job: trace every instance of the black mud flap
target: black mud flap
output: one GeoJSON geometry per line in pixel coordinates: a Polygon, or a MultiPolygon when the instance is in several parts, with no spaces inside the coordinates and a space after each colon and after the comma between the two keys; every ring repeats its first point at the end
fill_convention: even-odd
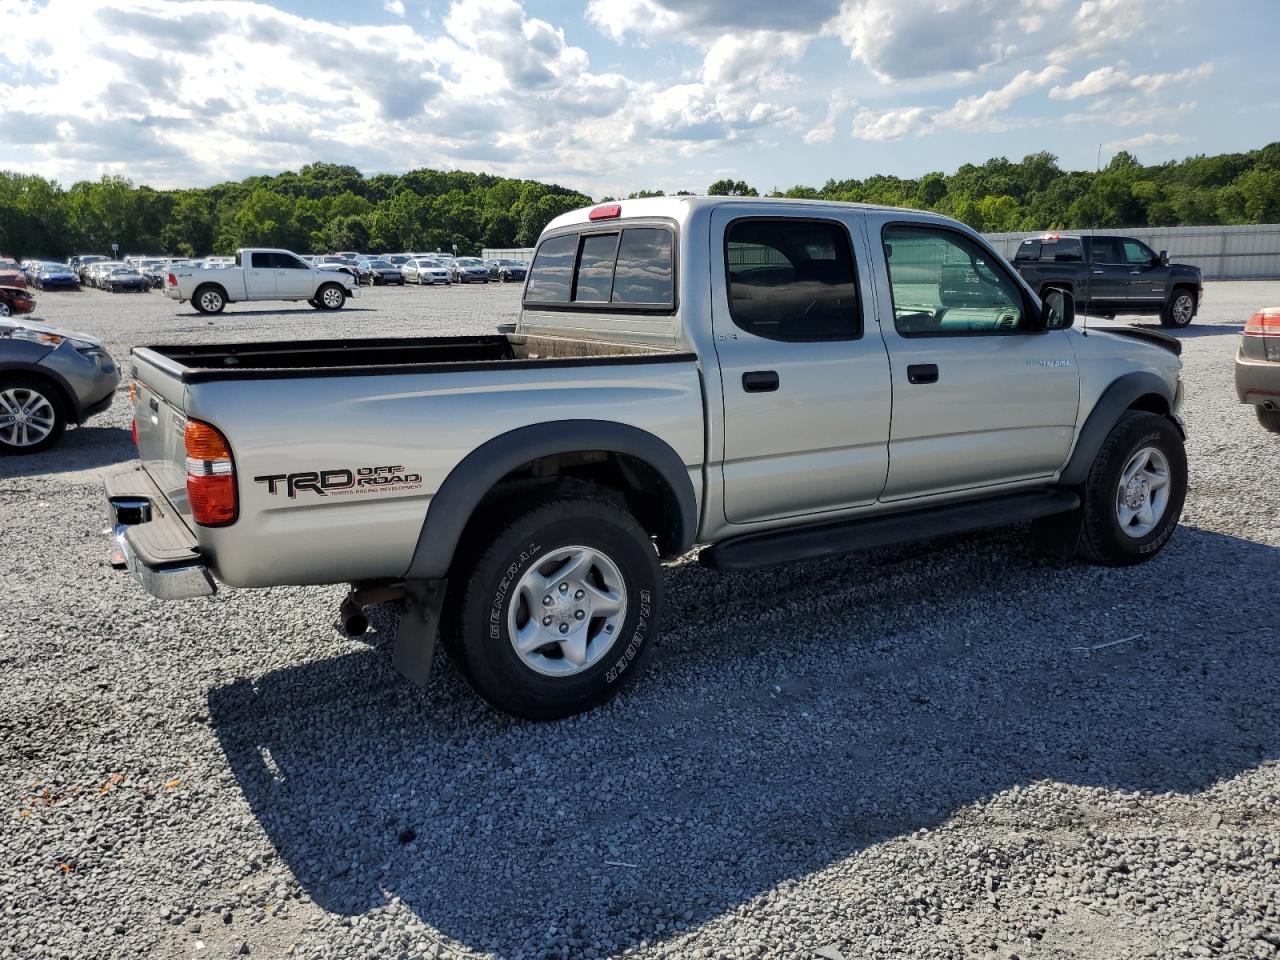
{"type": "Polygon", "coordinates": [[[447,581],[441,580],[409,580],[405,582],[404,610],[401,615],[393,647],[392,659],[394,668],[409,681],[424,688],[430,675],[447,581]]]}

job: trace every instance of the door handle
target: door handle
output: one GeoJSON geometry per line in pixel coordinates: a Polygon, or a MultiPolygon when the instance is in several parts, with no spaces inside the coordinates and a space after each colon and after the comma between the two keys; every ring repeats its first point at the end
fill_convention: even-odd
{"type": "Polygon", "coordinates": [[[1097,269],[1092,271],[1093,275],[1103,275],[1104,271],[1100,269],[1097,269]]]}
{"type": "Polygon", "coordinates": [[[1139,275],[1141,271],[1136,269],[1131,271],[1130,270],[1130,275],[1139,275]]]}
{"type": "Polygon", "coordinates": [[[751,371],[742,373],[742,385],[745,392],[751,393],[770,392],[778,389],[780,381],[776,371],[751,371]]]}
{"type": "Polygon", "coordinates": [[[936,383],[940,377],[937,364],[915,364],[907,366],[907,376],[910,384],[929,384],[936,383]]]}

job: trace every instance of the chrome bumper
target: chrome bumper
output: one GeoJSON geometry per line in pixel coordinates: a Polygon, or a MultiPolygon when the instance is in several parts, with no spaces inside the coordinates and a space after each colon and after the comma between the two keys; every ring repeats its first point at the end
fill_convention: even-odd
{"type": "Polygon", "coordinates": [[[200,557],[194,539],[179,518],[168,510],[162,494],[141,468],[110,476],[106,483],[106,500],[112,538],[110,561],[113,568],[127,570],[150,595],[163,600],[178,600],[215,594],[216,587],[207,565],[200,557]],[[158,557],[152,547],[156,541],[164,545],[163,552],[158,557]]]}

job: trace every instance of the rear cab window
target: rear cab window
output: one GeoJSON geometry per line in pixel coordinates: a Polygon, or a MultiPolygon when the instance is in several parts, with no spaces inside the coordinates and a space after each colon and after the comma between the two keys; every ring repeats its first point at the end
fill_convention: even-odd
{"type": "Polygon", "coordinates": [[[674,233],[669,227],[612,223],[606,228],[591,228],[548,238],[539,245],[530,268],[523,306],[532,308],[587,309],[598,312],[633,311],[668,313],[675,310],[674,233]]]}

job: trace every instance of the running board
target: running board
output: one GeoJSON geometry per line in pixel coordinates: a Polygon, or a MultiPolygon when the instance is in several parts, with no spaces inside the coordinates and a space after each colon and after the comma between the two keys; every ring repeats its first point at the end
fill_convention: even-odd
{"type": "Polygon", "coordinates": [[[1055,488],[874,516],[738,536],[703,549],[698,556],[703,566],[722,571],[736,571],[840,555],[915,542],[1028,521],[1070,511],[1080,506],[1080,498],[1074,491],[1055,488]]]}

